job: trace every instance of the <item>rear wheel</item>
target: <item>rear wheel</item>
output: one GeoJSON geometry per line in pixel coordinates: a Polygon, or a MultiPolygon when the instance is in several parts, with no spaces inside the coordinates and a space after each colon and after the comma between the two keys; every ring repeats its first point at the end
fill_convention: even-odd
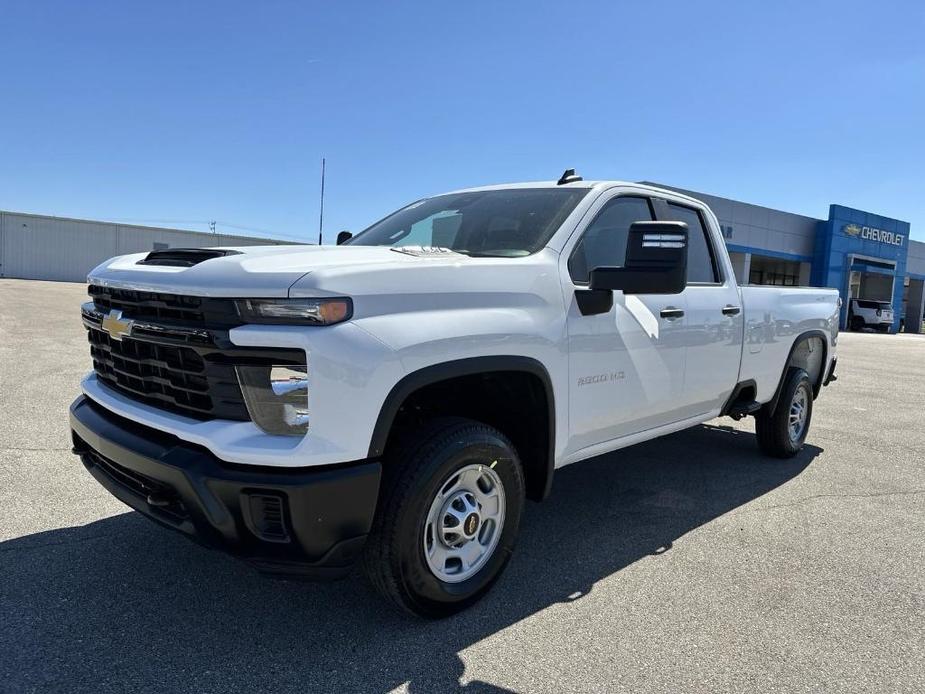
{"type": "Polygon", "coordinates": [[[484,424],[459,418],[447,418],[430,422],[408,436],[385,456],[382,491],[364,556],[364,569],[376,589],[401,609],[427,618],[450,616],[475,602],[494,584],[509,560],[515,543],[525,495],[522,468],[514,447],[500,432],[484,424]]]}
{"type": "Polygon", "coordinates": [[[812,387],[809,376],[805,370],[798,368],[790,368],[774,412],[768,412],[765,407],[755,415],[756,425],[756,434],[759,446],[763,452],[774,457],[785,458],[793,457],[802,449],[811,422],[813,399],[812,387]]]}

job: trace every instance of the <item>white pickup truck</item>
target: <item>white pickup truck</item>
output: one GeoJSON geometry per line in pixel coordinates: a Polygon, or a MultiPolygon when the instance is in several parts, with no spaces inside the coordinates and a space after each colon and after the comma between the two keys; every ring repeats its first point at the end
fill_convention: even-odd
{"type": "Polygon", "coordinates": [[[338,577],[360,559],[373,584],[398,606],[425,617],[449,615],[474,602],[493,585],[512,555],[524,502],[548,496],[556,469],[722,416],[755,416],[758,446],[770,456],[789,457],[800,451],[810,425],[814,399],[835,374],[839,295],[832,289],[737,286],[715,215],[703,203],[672,191],[633,183],[587,182],[569,171],[558,181],[475,188],[418,200],[336,246],[288,246],[162,250],[113,258],[89,274],[90,302],[81,307],[94,365],[70,411],[74,450],[92,475],[115,496],[152,519],[203,543],[236,554],[266,573],[307,578],[338,577]]]}
{"type": "Polygon", "coordinates": [[[881,332],[888,332],[892,326],[894,318],[893,309],[891,303],[887,301],[868,300],[851,298],[848,305],[848,324],[851,330],[859,331],[869,327],[881,332]]]}

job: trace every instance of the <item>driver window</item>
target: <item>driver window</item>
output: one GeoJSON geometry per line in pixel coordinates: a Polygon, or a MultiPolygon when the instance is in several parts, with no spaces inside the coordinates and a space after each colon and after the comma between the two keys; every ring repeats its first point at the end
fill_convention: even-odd
{"type": "Polygon", "coordinates": [[[586,230],[573,251],[568,263],[569,273],[574,283],[583,284],[589,283],[589,272],[596,267],[603,266],[619,267],[623,265],[629,229],[632,223],[639,221],[652,221],[654,217],[648,199],[642,197],[620,196],[609,201],[586,230]]]}

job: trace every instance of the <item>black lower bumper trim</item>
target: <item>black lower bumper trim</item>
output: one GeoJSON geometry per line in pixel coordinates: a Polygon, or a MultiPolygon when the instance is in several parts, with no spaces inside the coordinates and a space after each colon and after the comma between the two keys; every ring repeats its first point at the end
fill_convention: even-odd
{"type": "Polygon", "coordinates": [[[336,578],[347,573],[361,551],[374,514],[381,473],[381,463],[369,461],[319,468],[282,469],[233,465],[221,461],[205,449],[111,413],[83,395],[70,406],[70,420],[75,453],[98,482],[120,500],[150,518],[202,544],[241,557],[266,573],[312,579],[336,578]]]}

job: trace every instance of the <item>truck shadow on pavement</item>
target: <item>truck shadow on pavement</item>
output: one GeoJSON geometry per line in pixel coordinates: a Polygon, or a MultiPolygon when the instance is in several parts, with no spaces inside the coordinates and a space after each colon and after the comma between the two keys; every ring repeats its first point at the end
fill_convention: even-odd
{"type": "MultiPolygon", "coordinates": [[[[429,622],[403,617],[380,600],[357,574],[336,584],[302,584],[264,579],[239,562],[201,548],[131,512],[78,527],[48,531],[0,543],[0,676],[5,690],[129,691],[386,691],[409,681],[411,691],[505,691],[483,682],[461,683],[465,668],[458,652],[552,605],[580,600],[594,591],[595,583],[644,557],[672,552],[673,542],[690,531],[765,494],[800,474],[822,450],[808,445],[795,459],[783,461],[761,457],[751,434],[724,427],[705,425],[558,471],[550,500],[527,506],[516,555],[495,589],[474,608],[448,620],[429,622]]],[[[518,668],[517,658],[506,657],[506,667],[518,668]]],[[[522,642],[520,648],[544,647],[522,642]]]]}

